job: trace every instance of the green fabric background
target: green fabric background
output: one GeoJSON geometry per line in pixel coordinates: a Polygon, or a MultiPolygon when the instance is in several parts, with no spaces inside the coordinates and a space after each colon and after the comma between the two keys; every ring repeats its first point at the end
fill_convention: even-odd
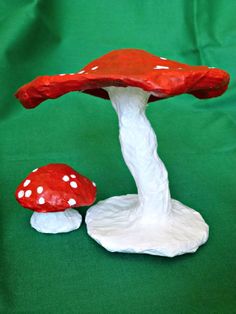
{"type": "MultiPolygon", "coordinates": [[[[236,105],[235,101],[236,53],[236,0],[230,0],[122,0],[116,1],[99,0],[0,0],[0,160],[0,286],[1,292],[0,313],[96,313],[100,314],[163,313],[235,313],[235,272],[236,142],[236,105]],[[229,90],[221,97],[208,100],[199,100],[188,95],[184,95],[150,104],[147,114],[158,136],[160,155],[168,169],[172,196],[200,212],[210,226],[210,237],[208,242],[195,253],[171,259],[144,255],[109,253],[88,237],[84,225],[76,232],[58,235],[46,235],[35,232],[29,225],[31,212],[21,208],[14,198],[14,192],[17,185],[32,169],[53,162],[67,163],[96,182],[98,187],[98,200],[112,196],[136,192],[135,184],[123,161],[119,146],[117,117],[109,101],[78,93],[70,93],[56,100],[50,100],[33,110],[25,110],[12,95],[18,87],[39,75],[77,71],[90,61],[111,50],[127,47],[141,48],[157,55],[192,64],[203,64],[222,68],[229,72],[232,78],[229,90]]],[[[86,207],[80,210],[85,215],[86,207]]]]}

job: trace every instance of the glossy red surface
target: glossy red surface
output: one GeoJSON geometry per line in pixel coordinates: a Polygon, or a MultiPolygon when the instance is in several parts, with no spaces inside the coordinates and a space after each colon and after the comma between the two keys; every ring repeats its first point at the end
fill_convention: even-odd
{"type": "Polygon", "coordinates": [[[87,178],[81,175],[68,165],[64,164],[49,164],[31,172],[18,186],[15,193],[16,200],[24,207],[39,212],[48,212],[63,211],[68,208],[91,205],[95,201],[96,195],[96,188],[95,183],[91,181],[87,178]]]}
{"type": "Polygon", "coordinates": [[[104,98],[108,99],[109,97],[106,91],[102,87],[115,86],[125,87],[130,86],[141,88],[152,93],[149,99],[149,102],[185,93],[189,93],[199,98],[209,98],[219,96],[227,89],[229,81],[229,74],[222,70],[205,66],[192,66],[158,57],[143,50],[133,49],[119,49],[111,52],[95,60],[90,63],[77,73],[71,74],[62,74],[51,76],[44,76],[38,77],[29,83],[23,86],[17,91],[16,96],[26,108],[30,109],[35,107],[45,100],[59,97],[71,91],[80,91],[104,98]]]}

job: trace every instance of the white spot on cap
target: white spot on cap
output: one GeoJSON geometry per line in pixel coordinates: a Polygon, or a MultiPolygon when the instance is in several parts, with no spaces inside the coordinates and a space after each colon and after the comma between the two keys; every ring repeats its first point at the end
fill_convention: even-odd
{"type": "Polygon", "coordinates": [[[26,179],[23,185],[25,187],[26,187],[30,184],[31,180],[27,179],[27,181],[26,179]]]}
{"type": "Polygon", "coordinates": [[[25,191],[21,190],[18,192],[18,198],[22,198],[24,196],[24,192],[25,191]]]}
{"type": "Polygon", "coordinates": [[[27,190],[25,193],[25,197],[27,197],[27,198],[31,196],[32,192],[31,190],[27,190]]]}
{"type": "Polygon", "coordinates": [[[64,72],[63,74],[59,74],[59,76],[65,76],[66,74],[64,72]]]}
{"type": "Polygon", "coordinates": [[[74,75],[74,73],[69,73],[69,75],[74,75]]]}
{"type": "Polygon", "coordinates": [[[71,198],[70,200],[69,198],[68,204],[71,206],[75,205],[76,203],[75,199],[71,198]]]}
{"type": "Polygon", "coordinates": [[[70,184],[71,187],[73,188],[77,188],[78,186],[76,182],[75,181],[71,181],[70,184]]]}
{"type": "Polygon", "coordinates": [[[91,70],[95,70],[99,67],[97,66],[95,66],[91,68],[91,70]]]}
{"type": "Polygon", "coordinates": [[[169,67],[167,66],[162,66],[156,65],[158,66],[154,67],[154,69],[169,69],[169,67]]]}
{"type": "Polygon", "coordinates": [[[66,182],[68,182],[70,180],[68,176],[66,175],[64,176],[63,176],[62,180],[66,182]]]}
{"type": "Polygon", "coordinates": [[[37,193],[40,194],[43,192],[43,188],[44,187],[40,186],[38,187],[37,188],[37,193]]]}
{"type": "Polygon", "coordinates": [[[166,58],[162,57],[160,57],[160,59],[164,60],[168,60],[166,58]]]}
{"type": "Polygon", "coordinates": [[[76,175],[72,174],[69,176],[72,178],[76,178],[76,175]]]}
{"type": "Polygon", "coordinates": [[[86,71],[83,70],[79,72],[78,73],[78,74],[82,74],[86,71]]]}
{"type": "Polygon", "coordinates": [[[32,171],[33,172],[35,172],[39,169],[37,168],[32,171]]]}
{"type": "Polygon", "coordinates": [[[38,201],[39,204],[41,205],[45,203],[45,199],[42,197],[40,197],[38,201]]]}
{"type": "Polygon", "coordinates": [[[96,187],[96,183],[94,182],[92,182],[92,185],[96,187]]]}

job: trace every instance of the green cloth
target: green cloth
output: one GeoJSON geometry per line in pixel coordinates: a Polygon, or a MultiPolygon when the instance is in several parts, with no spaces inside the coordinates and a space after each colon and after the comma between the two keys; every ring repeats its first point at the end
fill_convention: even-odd
{"type": "MultiPolygon", "coordinates": [[[[235,313],[235,271],[236,145],[235,63],[236,47],[236,29],[235,24],[236,0],[145,0],[40,0],[0,0],[0,152],[0,287],[1,291],[0,313],[90,313],[103,314],[160,313],[188,314],[195,313],[235,313]],[[68,94],[56,100],[50,100],[33,110],[25,110],[13,96],[17,88],[39,75],[76,72],[92,60],[112,50],[127,47],[140,48],[160,56],[195,65],[200,64],[222,68],[230,73],[232,78],[229,90],[221,97],[208,100],[199,100],[189,95],[184,95],[150,104],[146,112],[158,136],[160,155],[168,169],[172,196],[200,212],[210,227],[210,240],[195,253],[171,259],[146,255],[121,254],[108,252],[87,236],[84,223],[79,230],[67,234],[51,235],[40,234],[30,227],[29,221],[32,212],[21,207],[14,199],[14,192],[18,184],[35,168],[49,163],[60,162],[68,164],[97,183],[98,191],[97,200],[128,193],[136,193],[135,184],[122,158],[118,138],[118,125],[116,115],[109,101],[76,92],[68,94]]],[[[85,215],[86,207],[79,210],[85,215]]]]}

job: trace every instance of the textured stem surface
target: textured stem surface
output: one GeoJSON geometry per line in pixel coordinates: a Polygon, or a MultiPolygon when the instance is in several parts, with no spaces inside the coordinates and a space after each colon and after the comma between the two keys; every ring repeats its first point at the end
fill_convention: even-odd
{"type": "Polygon", "coordinates": [[[62,212],[56,212],[42,213],[34,212],[31,218],[30,222],[32,227],[38,231],[44,233],[53,233],[51,234],[69,232],[79,228],[82,220],[82,218],[78,211],[70,208],[62,212]]]}
{"type": "Polygon", "coordinates": [[[170,213],[170,196],[168,179],[168,175],[164,165],[157,154],[157,142],[155,134],[145,114],[146,105],[150,94],[139,88],[131,87],[124,88],[122,87],[109,87],[105,89],[109,94],[112,104],[118,115],[120,131],[119,135],[123,156],[126,163],[133,176],[137,186],[140,205],[138,209],[144,220],[160,219],[170,213]]]}

